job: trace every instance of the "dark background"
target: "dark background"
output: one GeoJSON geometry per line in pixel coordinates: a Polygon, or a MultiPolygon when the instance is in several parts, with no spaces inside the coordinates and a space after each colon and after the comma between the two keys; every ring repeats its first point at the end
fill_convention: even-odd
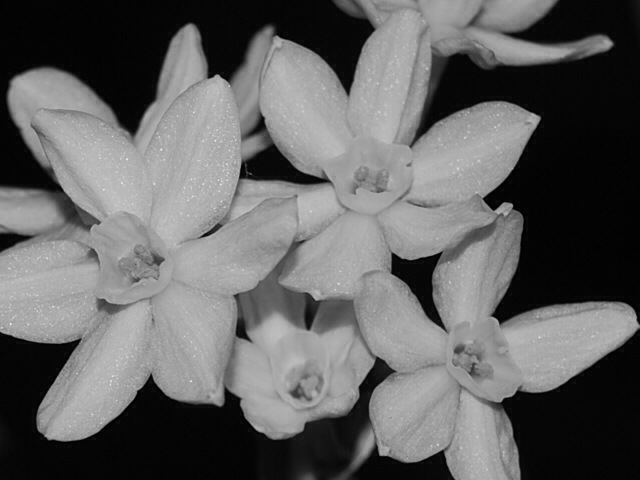
{"type": "MultiPolygon", "coordinates": [[[[640,160],[640,9],[635,1],[563,0],[548,17],[521,36],[540,41],[570,40],[595,33],[607,33],[617,45],[610,53],[574,63],[542,67],[481,70],[461,56],[450,62],[427,124],[482,101],[509,100],[543,117],[512,176],[485,200],[494,208],[504,201],[512,202],[526,217],[520,266],[509,291],[495,315],[502,320],[529,309],[552,304],[600,300],[624,301],[640,309],[639,235],[635,230],[639,217],[637,164],[640,160]]],[[[63,6],[60,2],[16,3],[2,14],[2,88],[6,88],[11,77],[29,68],[50,65],[75,73],[110,104],[124,126],[133,132],[146,106],[152,101],[160,66],[170,38],[184,23],[193,22],[200,28],[212,75],[228,77],[240,63],[249,35],[266,23],[275,23],[279,35],[311,48],[332,65],[347,86],[350,82],[360,49],[371,29],[367,23],[343,15],[329,0],[236,1],[230,2],[176,2],[168,8],[158,2],[84,3],[82,8],[63,6]]],[[[162,474],[169,478],[257,478],[256,460],[261,437],[245,422],[236,399],[229,394],[224,408],[192,406],[167,399],[150,380],[123,414],[95,436],[81,442],[61,443],[46,441],[34,427],[38,405],[76,344],[43,346],[0,335],[0,479],[43,478],[115,478],[162,474]]],[[[623,478],[638,469],[638,338],[555,391],[537,395],[521,393],[503,403],[513,423],[524,479],[623,478]]],[[[1,184],[55,188],[26,149],[3,104],[0,108],[3,158],[0,176],[1,184]]],[[[362,468],[360,478],[449,478],[443,454],[410,466],[375,456],[362,468]]],[[[416,262],[396,262],[398,276],[409,282],[431,313],[429,281],[435,258],[416,262]]],[[[278,175],[301,181],[302,177],[271,150],[247,167],[257,178],[278,175]]],[[[12,235],[0,240],[5,248],[20,239],[12,235]]],[[[376,381],[368,379],[364,388],[372,388],[376,381]]]]}

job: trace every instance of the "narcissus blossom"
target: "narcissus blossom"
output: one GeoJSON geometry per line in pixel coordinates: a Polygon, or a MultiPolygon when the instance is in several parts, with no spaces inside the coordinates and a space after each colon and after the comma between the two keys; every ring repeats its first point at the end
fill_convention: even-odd
{"type": "Polygon", "coordinates": [[[365,345],[358,329],[352,301],[322,301],[308,330],[305,323],[305,295],[286,290],[279,286],[274,272],[252,291],[239,296],[249,341],[237,337],[225,379],[227,388],[242,399],[241,404],[245,417],[256,430],[273,439],[288,438],[301,432],[307,422],[323,418],[343,416],[349,412],[359,397],[359,385],[373,365],[374,358],[365,345]]]}
{"type": "MultiPolygon", "coordinates": [[[[52,173],[50,164],[31,125],[32,116],[41,108],[75,110],[89,113],[120,128],[116,116],[108,105],[90,88],[72,74],[53,68],[36,68],[13,78],[7,96],[9,111],[25,142],[37,160],[48,172],[52,173]]],[[[24,235],[50,234],[40,240],[55,238],[71,238],[82,241],[86,239],[86,230],[79,226],[72,228],[76,220],[75,211],[63,193],[43,190],[0,187],[0,233],[16,233],[24,235]]],[[[194,25],[190,24],[182,28],[172,39],[161,70],[155,101],[148,107],[132,140],[140,152],[144,153],[162,116],[175,99],[190,86],[208,77],[208,66],[202,47],[199,31],[194,25]]],[[[265,130],[253,133],[261,118],[258,103],[258,82],[260,70],[273,36],[273,27],[267,26],[258,32],[252,39],[244,62],[231,78],[231,86],[238,104],[242,146],[242,158],[247,160],[272,144],[265,130]]]]}
{"type": "Polygon", "coordinates": [[[359,281],[354,303],[361,331],[372,352],[387,362],[396,371],[377,387],[370,402],[370,413],[380,453],[405,462],[420,461],[444,449],[450,471],[457,480],[520,479],[518,453],[510,422],[499,402],[519,390],[530,392],[543,392],[556,388],[628,340],[639,329],[634,310],[622,303],[595,302],[545,307],[519,315],[500,325],[491,315],[507,289],[514,273],[519,256],[522,219],[520,214],[506,208],[494,223],[470,233],[459,246],[444,251],[433,275],[434,300],[447,332],[426,317],[417,299],[403,282],[385,272],[369,272],[359,281]]]}
{"type": "Polygon", "coordinates": [[[458,53],[467,54],[475,63],[484,68],[490,68],[500,65],[514,65],[519,66],[554,63],[580,59],[608,51],[613,45],[612,41],[604,35],[595,35],[571,42],[551,44],[540,44],[519,39],[507,35],[525,30],[545,16],[558,0],[337,0],[333,0],[341,9],[352,16],[369,19],[374,26],[379,26],[397,9],[413,9],[421,12],[431,28],[432,46],[434,53],[440,56],[448,56],[458,53]]]}
{"type": "Polygon", "coordinates": [[[310,293],[316,299],[351,298],[355,282],[365,271],[390,268],[392,252],[405,259],[414,259],[436,254],[457,241],[468,231],[492,222],[494,215],[479,199],[501,183],[511,171],[539,120],[536,116],[514,105],[502,102],[484,103],[457,113],[436,124],[409,148],[418,127],[427,92],[430,61],[429,34],[425,21],[414,10],[403,10],[393,14],[367,41],[361,54],[349,96],[331,69],[317,54],[290,41],[276,38],[266,61],[262,77],[260,103],[267,127],[277,147],[298,170],[330,182],[304,186],[283,182],[241,181],[228,218],[234,218],[265,198],[297,195],[300,223],[296,240],[302,241],[288,257],[279,282],[287,288],[310,293]]]}
{"type": "Polygon", "coordinates": [[[32,122],[61,187],[79,208],[96,221],[87,244],[69,240],[44,241],[0,254],[0,332],[33,341],[56,343],[82,339],[43,401],[38,412],[38,429],[52,440],[76,440],[95,434],[116,416],[131,402],[150,375],[165,394],[177,400],[220,405],[224,402],[223,375],[232,348],[236,321],[236,305],[233,294],[251,289],[275,267],[289,247],[297,227],[295,199],[279,199],[263,203],[257,209],[203,238],[227,212],[238,179],[240,164],[240,140],[237,110],[231,89],[225,81],[218,77],[195,84],[176,99],[163,115],[143,155],[116,126],[84,112],[61,110],[39,110],[32,122]]]}

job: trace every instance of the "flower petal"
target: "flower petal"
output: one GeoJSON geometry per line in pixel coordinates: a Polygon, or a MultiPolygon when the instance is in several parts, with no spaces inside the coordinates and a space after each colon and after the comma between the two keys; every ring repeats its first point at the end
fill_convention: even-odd
{"type": "Polygon", "coordinates": [[[490,317],[507,290],[517,267],[520,251],[520,241],[523,225],[523,217],[518,211],[511,211],[505,216],[499,214],[494,223],[480,229],[470,232],[462,242],[453,248],[445,250],[439,260],[433,275],[433,299],[444,324],[449,331],[455,325],[465,321],[473,324],[476,320],[490,317]]]}
{"type": "Polygon", "coordinates": [[[349,299],[353,297],[355,283],[362,274],[370,270],[391,270],[391,255],[379,225],[375,217],[348,211],[339,217],[327,228],[319,234],[297,246],[287,257],[282,275],[279,280],[280,284],[290,289],[309,293],[316,301],[331,298],[349,299]]]}
{"type": "Polygon", "coordinates": [[[347,96],[338,78],[331,68],[315,53],[295,43],[275,37],[270,51],[265,62],[261,79],[260,106],[267,127],[277,147],[290,162],[300,171],[320,178],[324,177],[321,165],[323,161],[337,156],[345,152],[347,143],[352,136],[346,120],[347,96]]]}
{"type": "Polygon", "coordinates": [[[484,196],[501,184],[515,166],[528,140],[541,118],[513,104],[502,102],[487,102],[458,112],[437,123],[423,136],[418,140],[412,149],[414,153],[413,169],[414,173],[414,181],[411,189],[407,195],[406,200],[424,204],[441,204],[469,199],[474,194],[484,196]]]}
{"type": "Polygon", "coordinates": [[[275,29],[272,25],[267,25],[254,34],[247,49],[243,63],[232,75],[229,82],[237,103],[241,134],[243,138],[255,129],[261,118],[259,103],[259,78],[267,54],[270,49],[275,29]]]}
{"type": "Polygon", "coordinates": [[[498,64],[515,66],[547,64],[577,60],[608,51],[614,45],[608,36],[600,35],[593,35],[576,41],[551,44],[539,44],[518,39],[498,33],[474,27],[469,27],[464,30],[465,35],[474,41],[478,42],[494,53],[498,64]]]}
{"type": "Polygon", "coordinates": [[[148,342],[151,325],[151,313],[148,302],[142,301],[125,307],[106,306],[94,320],[91,330],[77,347],[40,405],[37,420],[38,429],[49,439],[63,441],[79,440],[95,434],[124,410],[133,400],[137,392],[149,377],[148,352],[148,342]]]}
{"type": "Polygon", "coordinates": [[[157,88],[156,99],[147,109],[144,114],[134,138],[134,143],[138,148],[140,152],[144,153],[163,115],[176,98],[192,85],[207,78],[208,68],[207,61],[202,48],[200,34],[196,26],[192,24],[187,24],[178,31],[171,41],[163,63],[157,88]]]}
{"type": "Polygon", "coordinates": [[[151,185],[142,158],[134,146],[120,132],[117,128],[91,115],[82,112],[58,110],[41,110],[33,117],[32,125],[38,134],[60,184],[76,205],[101,221],[113,212],[124,211],[133,214],[145,221],[149,219],[151,204],[151,185]]]}
{"type": "Polygon", "coordinates": [[[64,71],[46,67],[29,70],[15,77],[11,80],[7,98],[8,109],[25,142],[41,166],[51,173],[51,167],[36,133],[31,127],[31,119],[40,108],[76,110],[86,112],[114,125],[118,123],[115,115],[108,105],[101,99],[86,85],[76,77],[64,71]]]}
{"type": "Polygon", "coordinates": [[[521,314],[502,324],[503,332],[509,343],[511,356],[522,371],[524,381],[521,390],[532,392],[543,392],[556,388],[626,342],[639,328],[633,308],[621,303],[589,302],[587,303],[560,305],[542,308],[521,314]]]}
{"type": "Polygon", "coordinates": [[[436,208],[421,207],[402,201],[397,202],[378,216],[387,242],[391,251],[403,259],[412,260],[437,254],[446,248],[454,245],[458,242],[470,231],[488,224],[494,219],[495,215],[477,195],[465,201],[452,203],[436,208]]]}
{"type": "Polygon", "coordinates": [[[545,16],[559,0],[484,0],[482,8],[478,14],[473,20],[473,25],[490,30],[494,30],[504,32],[517,32],[522,31],[528,28],[545,16]]]}
{"type": "Polygon", "coordinates": [[[275,389],[271,366],[269,357],[265,351],[257,345],[241,338],[235,338],[232,352],[225,375],[225,385],[230,392],[240,398],[245,398],[259,396],[274,399],[280,399],[275,389]]]}
{"type": "Polygon", "coordinates": [[[405,283],[389,273],[380,271],[373,271],[364,274],[358,282],[354,299],[354,305],[361,331],[369,347],[375,355],[383,359],[393,369],[400,372],[409,372],[425,366],[445,364],[446,333],[426,316],[418,300],[405,283]]]}
{"type": "Polygon", "coordinates": [[[409,144],[418,126],[427,92],[430,64],[430,47],[425,22],[419,12],[408,9],[402,9],[392,14],[369,38],[362,49],[350,93],[347,113],[350,127],[355,136],[366,135],[387,143],[392,143],[398,138],[409,144]]]}
{"type": "Polygon", "coordinates": [[[23,241],[17,243],[11,247],[3,251],[2,254],[7,254],[16,250],[45,242],[59,240],[72,240],[86,245],[90,245],[90,227],[86,225],[81,221],[78,215],[72,217],[65,223],[61,226],[49,232],[35,236],[23,241]]]}
{"type": "Polygon", "coordinates": [[[175,264],[173,278],[202,290],[222,295],[231,295],[250,290],[272,270],[285,254],[290,246],[297,227],[295,199],[272,199],[264,202],[250,212],[223,227],[212,235],[182,244],[173,254],[175,264]]]}
{"type": "Polygon", "coordinates": [[[289,438],[303,431],[307,418],[306,412],[296,410],[280,399],[271,398],[259,396],[250,396],[243,399],[240,404],[246,419],[253,427],[257,431],[264,434],[272,440],[280,440],[289,438]]]}
{"type": "Polygon", "coordinates": [[[423,368],[411,373],[395,373],[390,376],[375,389],[372,396],[369,409],[380,455],[387,456],[405,462],[415,462],[423,460],[446,448],[451,441],[456,421],[460,392],[458,384],[447,372],[444,366],[423,368]]]}
{"type": "Polygon", "coordinates": [[[243,137],[241,143],[241,153],[242,161],[244,162],[249,160],[272,145],[273,142],[267,130],[263,129],[256,133],[243,137]]]}
{"type": "Polygon", "coordinates": [[[98,302],[94,293],[98,272],[98,262],[90,248],[77,242],[69,241],[50,241],[37,243],[3,253],[0,257],[0,332],[32,341],[51,343],[62,343],[72,341],[80,337],[87,329],[91,318],[98,312],[98,302]]]}
{"type": "Polygon", "coordinates": [[[230,87],[224,80],[217,76],[212,79],[196,84],[178,97],[162,118],[145,154],[153,187],[154,200],[151,218],[151,226],[169,248],[184,241],[197,238],[215,226],[228,210],[236,186],[240,165],[240,139],[236,106],[230,87]]]}
{"type": "Polygon", "coordinates": [[[299,222],[295,240],[300,241],[313,237],[330,225],[337,217],[345,211],[344,207],[339,203],[332,184],[326,182],[310,185],[301,185],[293,183],[280,181],[262,181],[242,179],[238,182],[238,187],[230,208],[222,223],[228,222],[246,213],[265,200],[271,198],[288,198],[296,195],[299,222]]]}
{"type": "Polygon", "coordinates": [[[248,337],[257,345],[267,352],[272,350],[283,336],[298,329],[305,330],[305,309],[307,304],[305,295],[285,289],[277,283],[278,268],[276,268],[252,290],[239,294],[238,299],[244,316],[245,328],[248,337]]]}
{"type": "Polygon", "coordinates": [[[167,396],[176,400],[194,403],[210,403],[220,406],[224,403],[224,389],[223,382],[224,374],[232,349],[236,323],[236,304],[233,297],[213,295],[177,282],[172,282],[165,290],[151,300],[154,324],[154,337],[155,363],[152,370],[153,380],[167,396]]]}
{"type": "Polygon", "coordinates": [[[444,58],[458,54],[465,54],[475,63],[480,67],[486,69],[491,69],[501,64],[496,58],[495,53],[480,42],[465,35],[465,32],[455,27],[438,25],[432,31],[432,50],[435,56],[444,58]]]}
{"type": "Polygon", "coordinates": [[[0,187],[0,233],[13,233],[28,236],[46,233],[62,226],[71,216],[75,215],[75,210],[67,196],[62,193],[43,190],[6,187],[0,187]]]}
{"type": "MultiPolygon", "coordinates": [[[[329,300],[321,302],[310,329],[319,335],[329,354],[332,372],[330,388],[328,394],[333,397],[340,397],[354,390],[356,399],[359,386],[373,366],[375,358],[370,351],[360,333],[354,310],[353,303],[349,301],[329,300]]],[[[351,409],[350,405],[347,411],[351,409]]]]}
{"type": "Polygon", "coordinates": [[[446,460],[453,477],[459,480],[520,480],[520,474],[518,450],[513,435],[513,430],[509,419],[501,405],[479,399],[462,388],[455,431],[450,445],[445,450],[446,460]]]}

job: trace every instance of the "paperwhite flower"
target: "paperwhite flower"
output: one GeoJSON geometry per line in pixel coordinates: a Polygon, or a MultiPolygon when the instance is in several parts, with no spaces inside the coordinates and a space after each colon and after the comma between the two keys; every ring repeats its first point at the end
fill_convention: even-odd
{"type": "Polygon", "coordinates": [[[61,187],[79,208],[99,222],[91,228],[89,245],[70,240],[41,241],[0,255],[0,332],[33,341],[57,343],[83,338],[46,396],[38,410],[38,429],[52,440],[77,440],[96,433],[125,409],[151,375],[166,395],[185,402],[224,403],[223,375],[232,347],[236,321],[236,305],[233,294],[251,289],[270,272],[288,249],[297,227],[295,200],[273,200],[204,238],[225,214],[236,186],[240,165],[240,138],[236,104],[229,85],[218,77],[195,84],[176,99],[163,115],[143,155],[116,126],[84,112],[61,110],[39,110],[32,122],[61,187]]]}
{"type": "MultiPolygon", "coordinates": [[[[52,174],[51,166],[31,125],[32,116],[41,108],[75,110],[89,113],[120,128],[116,116],[108,105],[86,85],[70,73],[51,68],[36,68],[13,78],[7,96],[9,111],[25,142],[40,165],[52,174]]],[[[50,234],[37,240],[60,238],[70,238],[81,241],[86,240],[86,229],[72,223],[78,223],[72,206],[65,194],[44,190],[0,187],[0,233],[16,233],[24,235],[50,234]]],[[[207,78],[208,66],[202,47],[199,31],[193,24],[187,24],[171,40],[160,74],[155,101],[148,107],[132,140],[140,152],[144,153],[162,116],[175,99],[190,86],[207,78]]],[[[265,131],[253,133],[261,118],[258,103],[258,85],[259,73],[273,36],[273,27],[267,26],[258,32],[252,39],[244,62],[232,77],[231,84],[239,110],[239,117],[242,142],[242,159],[249,159],[270,145],[271,141],[265,131]]]]}
{"type": "Polygon", "coordinates": [[[380,453],[405,462],[420,461],[444,449],[452,476],[458,480],[520,479],[518,454],[510,422],[499,402],[519,389],[528,392],[543,392],[556,388],[628,340],[639,328],[632,307],[621,303],[596,302],[545,307],[516,316],[500,326],[491,315],[508,287],[518,262],[522,219],[518,212],[505,210],[493,224],[474,231],[458,246],[443,253],[433,276],[434,300],[447,331],[432,323],[423,312],[417,299],[403,282],[385,272],[370,272],[363,276],[358,285],[354,303],[361,331],[372,352],[384,360],[396,371],[375,389],[370,404],[370,413],[380,453]]]}
{"type": "Polygon", "coordinates": [[[296,240],[302,241],[288,257],[279,283],[288,288],[309,293],[316,299],[352,297],[355,282],[365,271],[390,268],[392,252],[404,259],[414,259],[436,254],[471,230],[492,222],[494,215],[480,199],[500,184],[511,171],[539,120],[537,116],[514,105],[502,102],[484,103],[457,113],[436,124],[410,147],[419,124],[427,92],[430,61],[429,34],[424,20],[414,10],[402,10],[395,13],[370,37],[363,48],[348,97],[332,69],[316,54],[292,42],[276,38],[262,75],[260,103],[267,127],[277,147],[299,171],[330,181],[304,187],[286,182],[241,181],[228,218],[244,213],[265,198],[297,195],[300,223],[296,240]]]}
{"type": "Polygon", "coordinates": [[[559,0],[333,0],[341,9],[352,16],[369,19],[374,26],[378,27],[397,9],[412,9],[420,11],[431,27],[432,49],[438,56],[448,56],[458,53],[467,54],[475,63],[484,68],[490,68],[500,65],[521,66],[554,63],[580,59],[608,51],[614,44],[606,35],[595,35],[571,42],[551,44],[542,44],[521,40],[505,34],[524,31],[545,16],[559,0]]]}
{"type": "Polygon", "coordinates": [[[358,329],[352,302],[342,301],[322,301],[308,330],[305,324],[305,295],[289,291],[279,286],[274,272],[253,291],[239,295],[249,341],[237,337],[225,379],[226,388],[242,399],[241,406],[246,418],[256,430],[273,439],[288,438],[301,432],[307,422],[324,418],[343,416],[349,412],[359,397],[359,386],[373,365],[374,358],[366,346],[358,329]]]}

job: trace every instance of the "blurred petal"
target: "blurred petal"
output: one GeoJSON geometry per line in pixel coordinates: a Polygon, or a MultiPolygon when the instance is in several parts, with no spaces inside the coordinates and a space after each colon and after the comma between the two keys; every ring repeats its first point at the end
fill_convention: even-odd
{"type": "Polygon", "coordinates": [[[482,68],[487,69],[491,69],[501,64],[499,63],[494,52],[478,41],[465,35],[465,31],[452,27],[438,25],[437,27],[432,30],[432,52],[439,57],[447,57],[459,54],[466,54],[475,63],[482,68]]]}
{"type": "Polygon", "coordinates": [[[551,44],[541,44],[530,42],[482,29],[471,27],[467,27],[464,32],[470,38],[480,43],[494,53],[498,64],[515,66],[547,64],[577,60],[608,51],[613,46],[613,42],[606,36],[602,35],[589,36],[577,41],[551,44]]]}
{"type": "Polygon", "coordinates": [[[357,67],[350,93],[347,113],[350,126],[354,135],[366,135],[387,143],[393,143],[396,137],[405,138],[407,132],[399,130],[402,121],[411,123],[404,130],[410,129],[415,133],[428,88],[428,82],[430,63],[430,50],[428,36],[425,35],[426,24],[419,12],[407,9],[396,11],[380,28],[373,32],[363,47],[357,67]],[[404,118],[406,113],[411,120],[404,118]]]}
{"type": "Polygon", "coordinates": [[[117,120],[115,115],[107,104],[101,99],[86,85],[76,77],[66,72],[52,68],[45,67],[29,70],[15,77],[11,81],[7,96],[8,109],[26,144],[32,152],[38,162],[51,174],[51,167],[36,133],[31,127],[31,119],[40,108],[76,110],[91,114],[109,123],[117,125],[117,120]]]}
{"type": "Polygon", "coordinates": [[[151,299],[155,331],[154,335],[155,363],[152,370],[153,380],[167,396],[179,401],[195,403],[210,403],[220,406],[224,403],[224,374],[232,349],[236,323],[236,305],[233,297],[213,295],[187,286],[179,282],[172,282],[165,290],[151,299]]]}
{"type": "Polygon", "coordinates": [[[132,401],[149,376],[148,353],[151,313],[148,302],[143,301],[124,307],[106,306],[95,319],[91,329],[75,350],[40,405],[37,420],[38,429],[49,439],[63,441],[79,440],[95,434],[122,412],[132,401]]]}
{"type": "Polygon", "coordinates": [[[415,462],[423,460],[446,448],[450,443],[456,422],[460,392],[458,384],[447,372],[444,366],[423,368],[411,373],[393,373],[375,389],[372,396],[369,409],[380,455],[388,456],[403,462],[415,462]]]}
{"type": "Polygon", "coordinates": [[[422,367],[433,365],[443,365],[445,361],[445,350],[447,343],[447,334],[427,318],[418,300],[405,283],[389,273],[380,271],[364,273],[358,282],[354,299],[354,305],[361,330],[367,344],[374,354],[382,359],[393,369],[400,372],[410,372],[422,367]]]}
{"type": "Polygon", "coordinates": [[[503,324],[503,332],[509,343],[511,356],[522,371],[524,381],[521,390],[532,392],[543,392],[556,388],[626,342],[639,328],[633,308],[621,303],[589,302],[588,303],[559,305],[537,309],[517,316],[503,324]]]}
{"type": "Polygon", "coordinates": [[[313,237],[329,226],[345,209],[337,199],[333,185],[328,182],[310,185],[302,185],[280,181],[269,181],[242,179],[238,183],[238,187],[230,208],[223,222],[228,222],[246,213],[265,200],[271,198],[287,198],[296,196],[299,222],[295,240],[300,241],[313,237]]]}
{"type": "Polygon", "coordinates": [[[241,134],[243,138],[255,129],[261,118],[259,103],[259,79],[265,58],[271,46],[275,28],[271,25],[267,25],[258,31],[251,39],[242,64],[231,76],[230,83],[237,103],[241,134]]]}
{"type": "Polygon", "coordinates": [[[242,138],[241,145],[241,157],[243,161],[247,161],[268,148],[273,144],[273,142],[267,130],[261,130],[256,133],[242,138]]]}
{"type": "Polygon", "coordinates": [[[290,247],[297,225],[296,207],[294,199],[272,199],[264,202],[247,214],[228,224],[209,236],[182,244],[172,255],[175,263],[173,279],[205,291],[221,295],[231,295],[250,290],[273,269],[290,247]]]}
{"type": "Polygon", "coordinates": [[[252,290],[238,295],[238,299],[243,312],[247,336],[257,345],[267,352],[272,350],[283,336],[298,329],[306,330],[305,317],[306,300],[305,295],[288,290],[279,285],[277,281],[278,273],[278,267],[252,290]]]}
{"type": "Polygon", "coordinates": [[[444,325],[449,330],[455,325],[465,321],[473,324],[476,320],[490,317],[507,290],[517,267],[520,251],[520,241],[523,225],[523,217],[518,211],[511,211],[507,216],[499,215],[492,224],[469,233],[461,243],[450,249],[445,250],[439,260],[433,275],[433,299],[444,325]]]}
{"type": "Polygon", "coordinates": [[[426,257],[440,253],[443,249],[453,246],[458,242],[470,231],[488,224],[495,218],[494,214],[477,195],[465,201],[452,203],[436,208],[421,207],[402,201],[396,202],[386,210],[380,213],[378,217],[387,242],[391,251],[403,259],[410,260],[426,257]]]}
{"type": "Polygon", "coordinates": [[[240,398],[246,398],[252,396],[257,396],[280,400],[274,387],[270,360],[266,352],[261,348],[255,344],[240,338],[236,338],[234,342],[232,354],[225,375],[225,385],[229,390],[233,394],[240,398]]]}
{"type": "Polygon", "coordinates": [[[42,190],[5,187],[0,187],[0,233],[13,233],[27,236],[36,235],[48,232],[60,227],[75,213],[72,203],[64,193],[42,190]]]}
{"type": "Polygon", "coordinates": [[[178,97],[162,118],[145,154],[153,187],[154,198],[150,225],[170,248],[184,241],[197,238],[215,226],[228,210],[236,186],[240,165],[240,140],[236,106],[230,87],[224,80],[217,76],[212,79],[197,84],[178,97]]]}
{"type": "Polygon", "coordinates": [[[62,343],[75,340],[83,334],[89,325],[89,321],[98,311],[98,302],[94,293],[98,275],[98,262],[90,247],[72,241],[53,241],[37,243],[5,252],[0,256],[0,332],[32,341],[51,343],[62,343]]]}
{"type": "Polygon", "coordinates": [[[437,123],[413,145],[414,159],[413,164],[414,182],[406,198],[410,201],[426,204],[441,204],[468,199],[475,194],[484,196],[501,184],[515,166],[522,152],[539,121],[539,117],[515,105],[504,102],[487,102],[458,112],[437,123]]]}
{"type": "Polygon", "coordinates": [[[61,226],[49,232],[35,236],[23,241],[17,243],[11,247],[2,251],[2,254],[7,254],[23,248],[49,241],[62,240],[73,240],[81,243],[85,245],[90,245],[90,227],[86,225],[81,221],[78,215],[72,217],[65,223],[61,226]]]}
{"type": "Polygon", "coordinates": [[[136,215],[145,222],[149,219],[151,204],[151,186],[143,160],[136,148],[114,126],[84,112],[56,110],[40,110],[33,118],[32,125],[38,134],[60,184],[75,204],[99,220],[102,220],[112,213],[123,211],[136,215]]]}
{"type": "Polygon", "coordinates": [[[280,284],[290,289],[309,293],[316,301],[331,298],[349,299],[353,297],[354,284],[362,274],[370,270],[391,270],[391,255],[379,225],[375,217],[348,211],[339,217],[327,228],[316,236],[298,245],[287,257],[282,275],[279,280],[280,284]]]}
{"type": "Polygon", "coordinates": [[[289,438],[301,432],[307,420],[307,413],[304,411],[299,411],[290,406],[279,398],[271,398],[259,396],[250,396],[243,399],[240,404],[246,419],[253,427],[257,431],[264,434],[272,440],[279,440],[289,438]]]}
{"type": "Polygon", "coordinates": [[[493,30],[505,32],[517,32],[522,31],[528,28],[545,16],[559,0],[484,0],[482,8],[478,15],[473,20],[473,24],[479,27],[489,30],[493,30]]]}
{"type": "Polygon", "coordinates": [[[194,24],[187,24],[178,31],[171,41],[163,63],[157,88],[156,99],[147,109],[141,121],[133,142],[143,154],[144,153],[163,115],[176,98],[192,85],[207,78],[208,68],[206,58],[202,49],[200,33],[194,24]]]}
{"type": "Polygon", "coordinates": [[[358,387],[373,366],[375,358],[369,350],[360,333],[354,310],[353,303],[349,301],[328,300],[320,303],[317,313],[312,323],[311,330],[319,335],[327,350],[331,361],[332,374],[329,395],[336,397],[347,394],[352,391],[358,392],[358,387]]]}
{"type": "Polygon", "coordinates": [[[460,402],[454,435],[450,445],[444,450],[449,469],[454,478],[458,480],[520,480],[519,458],[517,446],[513,437],[513,430],[509,419],[501,405],[479,399],[463,389],[460,396],[460,402]]]}
{"type": "Polygon", "coordinates": [[[329,65],[312,51],[292,42],[275,37],[263,69],[260,94],[260,106],[268,129],[277,147],[290,162],[300,171],[323,179],[322,162],[345,152],[347,143],[352,136],[346,120],[347,96],[338,78],[329,65]]]}

